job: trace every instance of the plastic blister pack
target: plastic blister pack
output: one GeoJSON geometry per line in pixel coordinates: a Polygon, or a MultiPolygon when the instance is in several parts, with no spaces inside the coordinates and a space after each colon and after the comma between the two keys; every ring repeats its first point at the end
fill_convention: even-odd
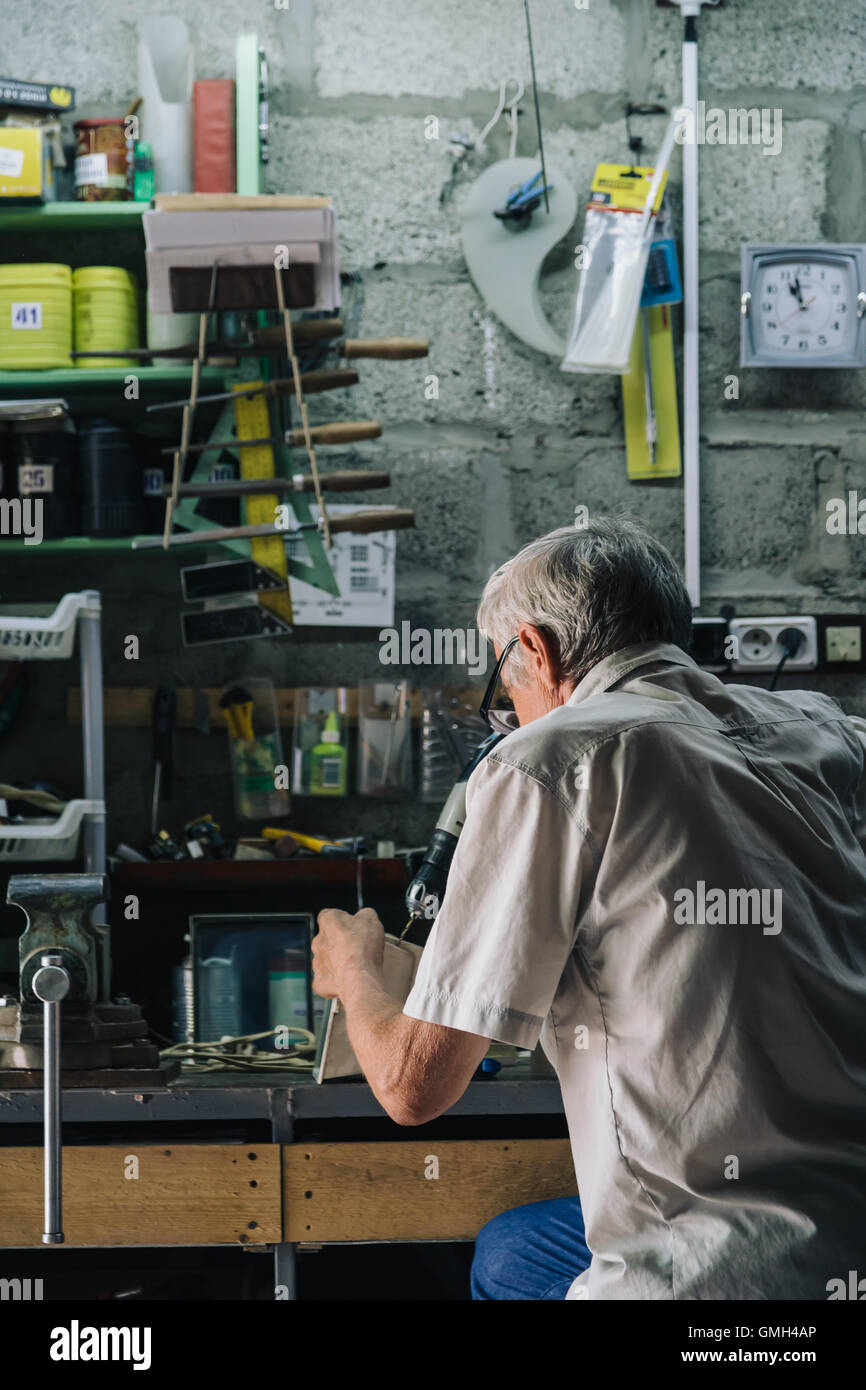
{"type": "Polygon", "coordinates": [[[601,164],[596,167],[586,217],[582,247],[582,269],[578,287],[573,324],[561,370],[573,372],[623,374],[629,370],[629,358],[653,234],[653,224],[663,197],[668,164],[675,140],[676,122],[671,119],[654,168],[601,164]]]}

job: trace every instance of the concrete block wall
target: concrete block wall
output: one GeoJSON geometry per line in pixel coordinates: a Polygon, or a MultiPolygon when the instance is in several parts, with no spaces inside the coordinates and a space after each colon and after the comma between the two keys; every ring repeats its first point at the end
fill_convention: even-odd
{"type": "MultiPolygon", "coordinates": [[[[536,147],[522,4],[517,0],[363,0],[294,0],[238,4],[221,0],[143,0],[131,11],[100,0],[45,0],[22,10],[5,42],[5,71],[75,83],[80,115],[119,113],[135,89],[135,23],[143,14],[179,13],[196,36],[198,76],[231,75],[236,33],[255,28],[267,53],[272,84],[270,191],[332,194],[338,210],[343,266],[364,280],[351,294],[363,334],[418,334],[431,339],[430,360],[400,364],[363,363],[357,389],[314,401],[316,419],[376,416],[387,426],[383,438],[346,455],[392,471],[391,501],[416,508],[418,528],[398,538],[397,619],[431,627],[471,626],[479,589],[492,568],[530,538],[572,520],[575,505],[638,514],[677,555],[682,555],[682,495],[679,483],[631,484],[626,475],[618,379],[561,374],[555,361],[523,345],[488,314],[465,268],[460,245],[461,214],[472,179],[508,149],[501,125],[443,206],[438,193],[449,172],[448,136],[477,136],[495,107],[500,81],[516,73],[527,82],[517,153],[533,155],[536,147]],[[439,377],[439,399],[426,399],[425,379],[439,377]],[[430,115],[439,120],[440,139],[424,138],[430,115]]],[[[783,146],[770,158],[760,146],[706,145],[700,153],[703,614],[732,601],[740,613],[863,611],[866,562],[861,538],[826,535],[825,499],[865,485],[866,373],[739,369],[739,247],[746,240],[866,240],[866,90],[860,64],[863,16],[860,0],[819,7],[807,0],[728,0],[701,16],[700,95],[709,107],[781,110],[783,146]],[[726,400],[725,381],[738,375],[739,398],[726,400]]],[[[549,257],[541,285],[545,312],[566,333],[577,287],[571,256],[582,235],[583,201],[596,161],[626,157],[626,99],[679,104],[681,16],[646,0],[534,0],[532,15],[546,154],[574,181],[580,209],[575,229],[549,257]]],[[[177,563],[162,556],[82,560],[74,576],[60,559],[32,553],[14,570],[0,563],[1,599],[54,597],[72,584],[100,586],[106,596],[106,681],[110,684],[214,684],[267,673],[281,684],[326,683],[381,675],[375,632],[362,641],[320,636],[186,652],[179,648],[177,563]],[[133,673],[122,657],[122,637],[141,631],[142,657],[133,673]]],[[[74,762],[76,733],[64,729],[61,681],[46,667],[35,673],[32,701],[14,742],[0,745],[4,773],[45,772],[37,753],[49,740],[74,762]]],[[[149,787],[147,736],[110,730],[111,838],[134,837],[149,787]]],[[[191,732],[179,735],[178,817],[207,809],[228,810],[225,750],[191,732]]],[[[368,807],[351,797],[344,806],[310,809],[306,824],[344,834],[357,826],[422,841],[433,819],[428,808],[368,807]]],[[[861,677],[820,681],[851,709],[866,710],[861,677]]],[[[651,156],[665,122],[648,116],[633,121],[651,156]]],[[[679,151],[671,168],[670,201],[677,222],[682,201],[679,151]]],[[[462,673],[417,669],[408,674],[434,684],[462,673]]]]}

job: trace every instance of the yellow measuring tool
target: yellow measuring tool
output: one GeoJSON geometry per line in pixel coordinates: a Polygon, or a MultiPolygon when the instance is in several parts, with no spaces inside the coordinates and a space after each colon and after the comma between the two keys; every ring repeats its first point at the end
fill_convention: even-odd
{"type": "MultiPolygon", "coordinates": [[[[288,568],[284,540],[279,534],[251,538],[252,561],[285,579],[286,589],[257,595],[258,603],[290,626],[294,620],[288,583],[288,568]]],[[[239,444],[247,440],[266,438],[271,432],[267,398],[263,395],[239,396],[233,403],[236,436],[239,444]]],[[[267,443],[239,450],[241,479],[257,479],[275,477],[273,447],[267,443]]],[[[275,494],[255,494],[245,498],[246,524],[251,525],[273,525],[281,498],[275,494]]],[[[234,390],[243,391],[265,383],[245,381],[234,385],[234,390]]]]}

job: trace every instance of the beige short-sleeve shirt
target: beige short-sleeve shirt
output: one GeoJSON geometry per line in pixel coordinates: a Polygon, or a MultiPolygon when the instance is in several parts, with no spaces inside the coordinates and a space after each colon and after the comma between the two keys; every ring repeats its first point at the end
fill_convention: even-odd
{"type": "Polygon", "coordinates": [[[405,1014],[531,1049],[540,1040],[560,1079],[592,1262],[568,1296],[608,1299],[826,1299],[830,1282],[866,1266],[866,726],[821,694],[725,684],[672,645],[644,644],[625,649],[594,668],[563,707],[507,735],[469,779],[466,820],[445,894],[405,1014]]]}

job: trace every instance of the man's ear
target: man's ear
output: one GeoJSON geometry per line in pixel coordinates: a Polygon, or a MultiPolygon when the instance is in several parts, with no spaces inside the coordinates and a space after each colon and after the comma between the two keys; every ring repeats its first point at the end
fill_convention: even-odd
{"type": "Polygon", "coordinates": [[[551,635],[533,624],[522,623],[517,631],[523,651],[524,660],[528,669],[542,685],[551,688],[558,686],[561,678],[558,645],[551,635]]]}

